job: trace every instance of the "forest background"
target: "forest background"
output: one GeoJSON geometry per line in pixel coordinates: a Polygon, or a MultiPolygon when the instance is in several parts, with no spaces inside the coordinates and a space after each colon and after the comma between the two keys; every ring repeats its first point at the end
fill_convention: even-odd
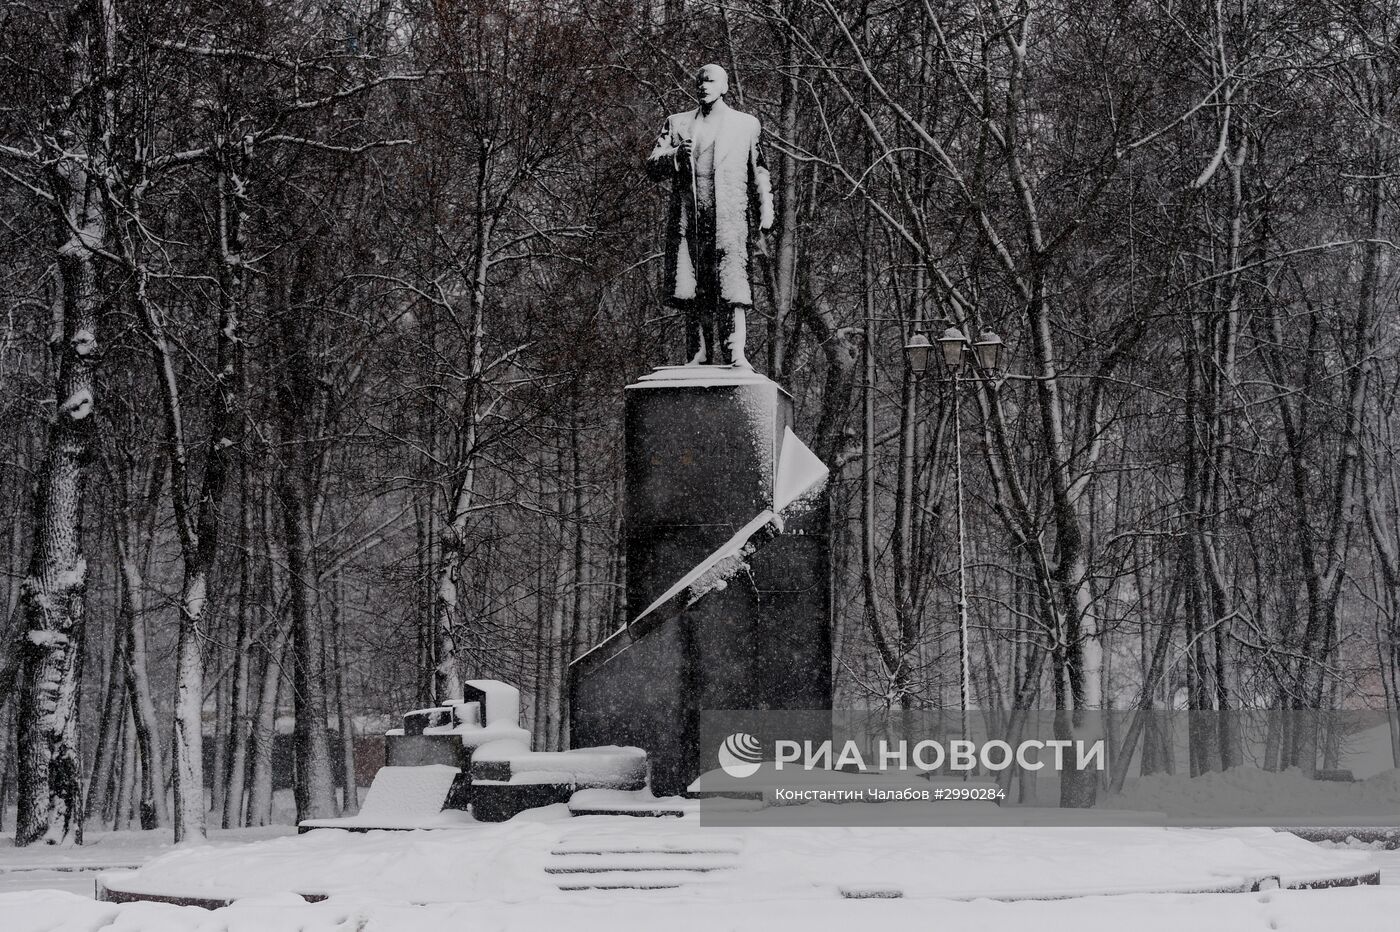
{"type": "MultiPolygon", "coordinates": [[[[665,114],[688,108],[692,69],[713,60],[730,70],[732,105],[762,118],[779,222],[757,245],[749,357],[795,396],[799,431],[830,467],[837,706],[881,710],[956,708],[959,703],[954,402],[942,372],[915,379],[901,348],[916,327],[999,333],[1008,347],[1002,376],[963,386],[961,411],[973,704],[1015,722],[1014,709],[1396,709],[1400,661],[1400,468],[1394,218],[1400,11],[1392,0],[1084,0],[751,0],[683,2],[9,0],[0,4],[0,418],[4,648],[0,802],[17,804],[16,842],[79,840],[82,825],[175,825],[176,838],[271,819],[271,737],[279,714],[295,716],[297,814],[334,816],[341,754],[460,675],[518,683],[539,746],[567,745],[567,662],[621,625],[621,388],[656,364],[680,361],[680,325],[659,294],[665,188],[648,182],[641,165],[665,114]]],[[[1240,763],[1230,715],[1194,715],[1187,761],[1144,718],[1114,745],[1151,768],[1196,773],[1240,763]]],[[[1264,766],[1317,766],[1318,731],[1278,724],[1264,766]]]]}

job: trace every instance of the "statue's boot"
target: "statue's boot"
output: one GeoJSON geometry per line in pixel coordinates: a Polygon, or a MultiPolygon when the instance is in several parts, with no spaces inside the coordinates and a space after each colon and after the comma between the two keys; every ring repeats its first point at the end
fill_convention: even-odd
{"type": "Polygon", "coordinates": [[[710,362],[712,340],[710,339],[705,327],[705,322],[697,301],[692,299],[677,303],[683,314],[684,326],[684,350],[688,357],[683,364],[687,366],[700,366],[710,362]]]}
{"type": "Polygon", "coordinates": [[[702,336],[698,349],[685,365],[690,366],[698,366],[706,364],[708,360],[707,352],[704,340],[702,336]]]}
{"type": "Polygon", "coordinates": [[[732,308],[732,328],[728,337],[724,342],[727,350],[728,363],[734,367],[752,371],[754,367],[745,356],[746,334],[746,318],[745,307],[736,304],[732,308]]]}

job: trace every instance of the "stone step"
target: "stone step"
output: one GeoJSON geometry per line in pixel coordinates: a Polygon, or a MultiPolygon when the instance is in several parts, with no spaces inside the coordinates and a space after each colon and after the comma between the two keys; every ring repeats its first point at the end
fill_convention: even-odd
{"type": "Polygon", "coordinates": [[[136,870],[143,866],[145,862],[140,860],[124,861],[115,861],[107,860],[90,863],[79,861],[66,860],[64,861],[37,861],[20,864],[0,866],[0,875],[29,872],[57,872],[64,873],[116,871],[121,870],[136,870]]]}
{"type": "Polygon", "coordinates": [[[684,884],[678,881],[668,882],[644,882],[628,880],[624,882],[585,882],[560,884],[556,887],[562,892],[612,891],[635,890],[640,891],[663,890],[672,890],[681,888],[684,884]]]}
{"type": "Polygon", "coordinates": [[[629,846],[587,847],[582,846],[575,848],[557,848],[551,851],[553,856],[594,855],[664,855],[737,856],[742,850],[738,847],[708,847],[680,848],[637,846],[629,846]]]}
{"type": "Polygon", "coordinates": [[[571,815],[578,817],[587,816],[621,816],[641,818],[680,818],[686,816],[686,812],[683,808],[660,806],[648,807],[610,808],[603,806],[590,807],[586,806],[576,806],[570,802],[569,808],[571,815]]]}
{"type": "Polygon", "coordinates": [[[716,882],[718,878],[712,874],[669,871],[624,870],[562,875],[556,877],[556,886],[562,891],[607,890],[645,890],[670,889],[716,882]]]}
{"type": "Polygon", "coordinates": [[[563,838],[551,851],[545,869],[561,891],[674,889],[689,885],[712,883],[737,868],[744,843],[739,837],[664,833],[625,833],[611,836],[580,832],[576,836],[563,838]]]}
{"type": "Polygon", "coordinates": [[[903,889],[891,886],[875,885],[862,885],[858,886],[838,886],[838,892],[844,899],[895,899],[904,897],[903,889]]]}
{"type": "Polygon", "coordinates": [[[739,836],[711,834],[662,832],[631,832],[601,833],[594,831],[579,831],[566,834],[553,848],[551,853],[557,855],[607,853],[680,853],[737,854],[743,849],[743,840],[739,836]]]}
{"type": "Polygon", "coordinates": [[[545,868],[545,873],[556,874],[633,872],[652,872],[656,871],[702,873],[721,870],[733,870],[737,865],[736,859],[728,855],[654,853],[640,853],[557,856],[545,868]]]}

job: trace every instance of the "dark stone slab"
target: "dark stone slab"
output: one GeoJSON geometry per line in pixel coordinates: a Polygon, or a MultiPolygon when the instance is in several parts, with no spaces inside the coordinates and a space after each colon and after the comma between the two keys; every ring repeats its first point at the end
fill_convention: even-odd
{"type": "Polygon", "coordinates": [[[466,769],[469,763],[469,753],[463,746],[459,736],[453,734],[431,735],[398,735],[390,734],[385,737],[386,760],[387,766],[419,766],[439,764],[466,769]]]}
{"type": "Polygon", "coordinates": [[[483,725],[488,722],[487,695],[485,691],[468,683],[464,683],[462,689],[464,702],[477,702],[480,713],[480,721],[483,725]]]}
{"type": "Polygon", "coordinates": [[[483,822],[503,822],[528,809],[560,803],[567,803],[576,789],[574,783],[548,784],[477,783],[473,783],[472,812],[474,818],[483,822]]]}
{"type": "Polygon", "coordinates": [[[685,666],[680,620],[671,618],[595,671],[576,668],[570,682],[571,742],[575,747],[611,744],[641,747],[647,751],[652,786],[675,786],[685,775],[678,770],[679,758],[670,749],[681,740],[688,717],[685,692],[680,688],[685,666]]]}
{"type": "Polygon", "coordinates": [[[443,810],[456,810],[465,811],[469,809],[472,801],[472,775],[465,771],[456,775],[442,807],[443,810]]]}
{"type": "Polygon", "coordinates": [[[509,761],[502,760],[496,761],[475,761],[471,762],[471,772],[474,780],[499,781],[506,781],[510,779],[511,773],[511,767],[509,761]]]}

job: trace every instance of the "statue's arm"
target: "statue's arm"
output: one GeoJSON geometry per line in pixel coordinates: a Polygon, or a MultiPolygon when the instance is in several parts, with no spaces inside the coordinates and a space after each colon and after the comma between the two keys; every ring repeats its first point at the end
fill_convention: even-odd
{"type": "Polygon", "coordinates": [[[656,180],[664,180],[672,177],[678,173],[679,167],[677,156],[678,148],[670,119],[668,117],[646,162],[648,176],[656,180]]]}
{"type": "Polygon", "coordinates": [[[759,230],[767,231],[773,226],[775,217],[770,174],[761,143],[761,126],[755,128],[752,141],[750,154],[751,180],[755,190],[759,209],[759,230]]]}

